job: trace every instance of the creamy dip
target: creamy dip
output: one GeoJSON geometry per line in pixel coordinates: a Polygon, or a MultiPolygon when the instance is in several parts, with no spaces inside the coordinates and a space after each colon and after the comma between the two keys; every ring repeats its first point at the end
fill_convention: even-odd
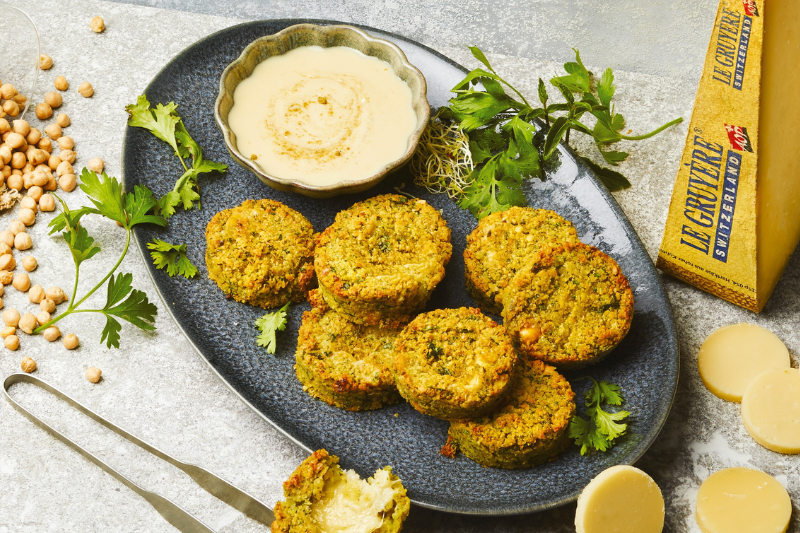
{"type": "Polygon", "coordinates": [[[316,45],[294,49],[282,55],[269,58],[259,64],[250,76],[239,84],[233,95],[234,104],[229,114],[229,125],[236,137],[239,151],[256,162],[266,173],[277,178],[297,180],[312,185],[323,185],[370,177],[407,152],[409,138],[417,126],[410,88],[395,73],[388,63],[347,47],[322,48],[316,45]]]}

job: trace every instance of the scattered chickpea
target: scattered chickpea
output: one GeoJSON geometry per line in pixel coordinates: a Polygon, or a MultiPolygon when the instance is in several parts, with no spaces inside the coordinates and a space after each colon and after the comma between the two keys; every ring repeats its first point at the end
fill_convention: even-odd
{"type": "Polygon", "coordinates": [[[58,182],[56,177],[51,175],[51,176],[48,182],[44,187],[44,190],[49,191],[56,191],[58,182]]]}
{"type": "Polygon", "coordinates": [[[18,250],[22,251],[30,249],[32,246],[32,240],[30,236],[27,232],[22,232],[17,234],[14,238],[14,247],[18,250]]]}
{"type": "Polygon", "coordinates": [[[101,33],[104,31],[105,27],[103,18],[99,16],[96,16],[91,19],[90,24],[91,30],[96,33],[101,33]]]}
{"type": "Polygon", "coordinates": [[[14,132],[19,134],[23,136],[27,136],[30,131],[30,125],[28,121],[20,119],[12,121],[12,128],[14,132]]]}
{"type": "Polygon", "coordinates": [[[36,201],[34,198],[26,196],[20,202],[21,207],[29,209],[35,212],[39,209],[36,201]]]}
{"type": "Polygon", "coordinates": [[[67,297],[65,293],[61,288],[57,287],[49,287],[46,291],[46,297],[51,300],[58,304],[62,303],[62,302],[67,300],[67,297]]]}
{"type": "Polygon", "coordinates": [[[55,79],[54,84],[55,88],[60,91],[64,91],[68,90],[69,84],[67,80],[64,76],[57,76],[55,79]]]}
{"type": "Polygon", "coordinates": [[[29,145],[37,145],[40,141],[42,137],[42,131],[36,128],[31,128],[30,132],[27,134],[26,139],[29,145]]]}
{"type": "Polygon", "coordinates": [[[56,122],[54,122],[45,127],[44,131],[50,139],[55,140],[59,139],[62,135],[62,127],[56,122]]]}
{"type": "Polygon", "coordinates": [[[17,150],[22,148],[26,143],[25,137],[17,132],[9,132],[5,138],[5,143],[13,150],[17,150]]]}
{"type": "MultiPolygon", "coordinates": [[[[40,120],[44,120],[51,117],[53,113],[52,107],[48,104],[45,101],[36,105],[35,110],[36,115],[40,120]]],[[[15,114],[11,116],[16,116],[15,114]]]]}
{"type": "Polygon", "coordinates": [[[68,149],[66,150],[62,150],[58,155],[61,160],[69,162],[70,164],[74,163],[76,158],[76,153],[72,150],[68,149]]]}
{"type": "Polygon", "coordinates": [[[49,160],[49,155],[46,151],[39,149],[32,149],[28,156],[28,161],[33,165],[39,165],[49,160]]]}
{"type": "Polygon", "coordinates": [[[71,122],[71,121],[68,115],[64,113],[60,113],[56,118],[56,123],[63,128],[69,126],[71,122]]]}
{"type": "Polygon", "coordinates": [[[87,168],[92,171],[93,171],[99,174],[103,171],[104,166],[104,162],[100,157],[96,157],[91,159],[87,162],[87,168]]]}
{"type": "Polygon", "coordinates": [[[12,154],[11,167],[15,169],[23,169],[26,165],[26,157],[24,153],[20,151],[21,152],[16,152],[12,154]]]}
{"type": "Polygon", "coordinates": [[[15,102],[21,106],[26,104],[27,100],[27,96],[19,94],[17,94],[12,98],[15,102]]]}
{"type": "Polygon", "coordinates": [[[44,330],[43,335],[48,342],[52,342],[58,339],[61,335],[60,329],[55,326],[50,326],[44,330]]]}
{"type": "Polygon", "coordinates": [[[13,270],[16,266],[16,261],[12,254],[6,254],[0,257],[0,270],[9,270],[7,271],[13,270]]]}
{"type": "Polygon", "coordinates": [[[18,92],[14,85],[10,84],[11,83],[8,83],[0,85],[0,96],[4,99],[12,99],[18,92]]]}
{"type": "Polygon", "coordinates": [[[4,285],[8,285],[9,284],[13,281],[13,274],[11,271],[5,270],[0,270],[0,284],[4,285]]]}
{"type": "MultiPolygon", "coordinates": [[[[41,203],[41,198],[43,195],[43,191],[42,187],[37,186],[33,185],[35,186],[28,188],[26,195],[41,203]]],[[[40,204],[40,210],[45,211],[40,204]]],[[[24,223],[23,226],[24,228],[24,223]]]]}
{"type": "Polygon", "coordinates": [[[43,194],[39,199],[39,207],[41,211],[46,212],[52,212],[55,208],[55,201],[54,197],[50,194],[43,194]]]}
{"type": "Polygon", "coordinates": [[[70,192],[76,188],[77,182],[75,174],[65,174],[59,178],[58,183],[59,187],[65,191],[70,192]]]}
{"type": "Polygon", "coordinates": [[[88,367],[85,373],[86,379],[92,383],[97,383],[101,380],[102,371],[95,367],[88,367]]]}
{"type": "Polygon", "coordinates": [[[83,97],[88,98],[94,94],[94,90],[92,85],[88,82],[82,82],[79,87],[78,91],[83,97]]]}
{"type": "Polygon", "coordinates": [[[32,181],[33,173],[31,172],[25,172],[22,177],[23,179],[23,188],[27,189],[33,186],[33,179],[32,181]]]}
{"type": "Polygon", "coordinates": [[[49,70],[53,65],[53,61],[50,55],[45,54],[41,54],[39,59],[39,63],[40,69],[45,70],[49,70]]]}
{"type": "Polygon", "coordinates": [[[52,151],[52,141],[51,139],[47,137],[43,137],[37,144],[38,147],[43,150],[49,153],[53,152],[52,151]]]}
{"type": "Polygon", "coordinates": [[[32,313],[25,313],[20,319],[18,325],[19,329],[28,334],[32,334],[34,329],[37,327],[37,321],[36,316],[32,313]]]}
{"type": "Polygon", "coordinates": [[[9,225],[9,230],[15,237],[19,233],[27,231],[24,224],[17,219],[11,221],[9,225]]]}
{"type": "Polygon", "coordinates": [[[56,155],[51,155],[48,160],[48,166],[52,171],[56,170],[59,164],[61,164],[62,160],[56,155]]]}
{"type": "Polygon", "coordinates": [[[56,305],[54,301],[50,299],[45,297],[40,303],[40,310],[50,313],[54,312],[56,308],[56,305]]]}
{"type": "Polygon", "coordinates": [[[19,113],[20,109],[18,104],[12,100],[6,100],[2,106],[3,111],[8,115],[12,117],[16,117],[19,113]]]}
{"type": "Polygon", "coordinates": [[[31,226],[35,223],[36,213],[32,210],[24,207],[20,209],[18,215],[18,219],[22,222],[27,226],[31,226]]]}
{"type": "MultiPolygon", "coordinates": [[[[31,373],[36,370],[37,366],[36,362],[30,357],[24,357],[21,363],[21,367],[23,371],[27,373],[31,373]]],[[[15,348],[9,348],[8,343],[8,337],[6,340],[6,347],[10,349],[17,349],[15,348]]],[[[19,343],[19,339],[15,336],[14,336],[17,340],[17,348],[19,343]]]]}
{"type": "Polygon", "coordinates": [[[66,349],[71,350],[75,349],[79,344],[79,339],[74,333],[69,333],[63,337],[62,342],[63,345],[66,349]]]}
{"type": "MultiPolygon", "coordinates": [[[[0,256],[2,255],[11,254],[12,252],[12,248],[5,243],[0,243],[0,256]]],[[[1,296],[3,294],[1,293],[0,293],[1,296]]]]}
{"type": "Polygon", "coordinates": [[[14,241],[14,234],[9,230],[0,231],[0,241],[6,244],[11,247],[13,247],[14,241]]]}
{"type": "Polygon", "coordinates": [[[10,335],[14,335],[16,332],[16,328],[12,326],[7,326],[1,330],[0,331],[0,336],[4,339],[10,335]]]}
{"type": "MultiPolygon", "coordinates": [[[[4,338],[4,344],[6,348],[13,351],[18,349],[19,345],[19,338],[15,335],[10,335],[4,338]]],[[[24,371],[29,373],[34,371],[36,367],[36,362],[29,358],[25,358],[22,362],[21,366],[24,371]],[[26,365],[26,359],[30,359],[33,365],[26,365]]]]}
{"type": "Polygon", "coordinates": [[[27,272],[20,272],[15,274],[12,282],[12,286],[16,289],[21,292],[27,292],[31,285],[30,278],[27,272]]]}
{"type": "Polygon", "coordinates": [[[7,178],[6,183],[9,189],[14,189],[18,191],[23,189],[23,181],[21,176],[13,174],[7,178]]]}
{"type": "Polygon", "coordinates": [[[40,304],[40,309],[49,313],[50,311],[43,310],[40,303],[44,301],[46,296],[44,290],[42,286],[37,284],[32,286],[28,292],[28,298],[31,303],[40,304]]]}
{"type": "Polygon", "coordinates": [[[60,136],[57,140],[58,145],[61,150],[72,150],[75,144],[73,139],[68,136],[60,136]]]}
{"type": "Polygon", "coordinates": [[[6,326],[17,327],[19,323],[21,317],[19,312],[14,308],[9,308],[2,312],[2,319],[6,326]]]}
{"type": "Polygon", "coordinates": [[[72,164],[67,161],[63,161],[56,167],[56,174],[60,177],[66,174],[74,174],[74,170],[72,164]]]}
{"type": "Polygon", "coordinates": [[[40,312],[36,314],[36,318],[39,325],[43,325],[47,323],[51,320],[51,314],[45,311],[40,311],[40,312]]]}

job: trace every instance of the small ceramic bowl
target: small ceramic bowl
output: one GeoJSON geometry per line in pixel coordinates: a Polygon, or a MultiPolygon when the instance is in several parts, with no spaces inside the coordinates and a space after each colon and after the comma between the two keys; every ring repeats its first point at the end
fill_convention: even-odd
{"type": "Polygon", "coordinates": [[[219,92],[215,105],[215,118],[223,134],[228,151],[237,163],[256,174],[264,183],[278,190],[297,193],[316,198],[326,198],[342,194],[360,192],[375,186],[387,175],[405,164],[413,155],[422,133],[429,121],[430,109],[426,96],[427,89],[426,82],[421,72],[409,63],[404,53],[395,45],[387,41],[372,37],[358,28],[344,25],[323,26],[308,24],[299,24],[285,29],[275,34],[259,38],[246,47],[238,59],[231,63],[222,73],[219,92]],[[398,77],[408,84],[411,90],[413,107],[417,120],[415,129],[409,138],[406,152],[399,158],[388,164],[375,175],[360,180],[350,180],[328,185],[315,185],[267,174],[258,164],[242,154],[237,147],[236,135],[231,131],[228,122],[229,113],[234,103],[233,94],[239,83],[251,75],[256,66],[267,58],[283,54],[295,48],[314,45],[324,47],[346,46],[389,63],[398,77]]]}

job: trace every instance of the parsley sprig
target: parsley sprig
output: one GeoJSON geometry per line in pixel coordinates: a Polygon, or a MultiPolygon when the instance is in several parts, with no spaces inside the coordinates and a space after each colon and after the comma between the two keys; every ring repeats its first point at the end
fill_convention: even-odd
{"type": "MultiPolygon", "coordinates": [[[[613,167],[628,157],[629,153],[611,149],[611,145],[623,140],[634,141],[648,138],[679,122],[682,118],[675,119],[647,134],[632,136],[621,133],[627,122],[612,103],[615,90],[613,71],[608,67],[598,80],[586,69],[576,49],[576,61],[563,64],[566,75],[552,77],[550,83],[563,97],[564,102],[552,102],[545,83],[540,77],[538,85],[538,105],[531,104],[522,93],[498,74],[480,49],[470,46],[473,56],[486,67],[473,70],[452,89],[455,94],[448,107],[440,109],[432,125],[457,123],[461,130],[468,135],[473,168],[467,189],[459,188],[459,206],[470,211],[478,219],[513,206],[525,206],[527,202],[522,190],[523,180],[535,177],[543,180],[549,163],[562,140],[568,144],[572,130],[591,136],[604,160],[613,167]],[[594,117],[594,126],[588,125],[582,121],[586,115],[594,117]],[[536,121],[544,121],[544,128],[539,128],[536,121]]],[[[620,173],[583,158],[611,191],[630,187],[628,180],[620,173]]],[[[425,177],[417,177],[418,182],[426,183],[425,177]]]]}
{"type": "Polygon", "coordinates": [[[144,330],[153,330],[157,309],[148,299],[144,292],[132,288],[133,275],[129,273],[115,273],[129,249],[132,227],[141,224],[154,224],[166,227],[166,220],[159,215],[149,214],[157,203],[150,189],[137,185],[132,193],[123,194],[121,182],[103,172],[101,176],[84,168],[81,175],[81,187],[95,207],[85,206],[73,210],[56,194],[63,211],[49,222],[50,235],[60,231],[70,249],[75,267],[74,286],[68,308],[48,322],[35,329],[34,333],[39,333],[69,315],[79,313],[100,313],[106,317],[106,323],[100,338],[109,347],[119,348],[121,325],[120,318],[144,330]],[[118,223],[126,232],[126,242],[120,257],[107,274],[89,291],[80,298],[77,294],[81,264],[102,251],[81,222],[85,215],[100,215],[118,223]],[[88,309],[79,308],[87,299],[107,283],[106,303],[102,308],[88,309]]]}
{"type": "Polygon", "coordinates": [[[256,320],[254,325],[260,332],[257,338],[257,344],[262,347],[266,348],[267,353],[274,354],[276,349],[276,335],[277,331],[285,331],[287,324],[287,311],[291,302],[287,302],[285,305],[275,312],[269,312],[256,320]]]}
{"type": "Polygon", "coordinates": [[[592,385],[585,394],[585,404],[588,420],[578,415],[574,416],[570,424],[569,435],[581,449],[581,455],[587,454],[590,450],[599,451],[605,451],[614,445],[614,440],[623,435],[627,429],[627,424],[621,422],[631,414],[627,411],[610,412],[603,409],[601,405],[621,406],[624,400],[620,386],[606,381],[597,382],[593,377],[580,378],[591,380],[592,385]]]}
{"type": "Polygon", "coordinates": [[[150,254],[157,269],[166,269],[169,276],[180,275],[188,279],[192,278],[197,274],[198,270],[191,262],[186,254],[187,248],[186,244],[175,245],[156,238],[153,242],[146,244],[147,248],[151,250],[150,254]]]}

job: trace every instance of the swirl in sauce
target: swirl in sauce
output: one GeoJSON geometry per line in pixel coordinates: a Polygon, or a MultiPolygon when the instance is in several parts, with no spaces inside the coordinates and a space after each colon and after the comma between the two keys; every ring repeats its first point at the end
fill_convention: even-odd
{"type": "Polygon", "coordinates": [[[408,140],[416,127],[416,116],[411,104],[411,92],[407,84],[396,75],[388,63],[347,47],[322,48],[317,46],[295,48],[283,55],[269,58],[258,65],[250,77],[242,81],[234,92],[234,104],[229,115],[230,128],[236,136],[239,151],[254,160],[267,173],[277,178],[298,180],[313,185],[323,185],[367,178],[406,153],[408,140]]]}

